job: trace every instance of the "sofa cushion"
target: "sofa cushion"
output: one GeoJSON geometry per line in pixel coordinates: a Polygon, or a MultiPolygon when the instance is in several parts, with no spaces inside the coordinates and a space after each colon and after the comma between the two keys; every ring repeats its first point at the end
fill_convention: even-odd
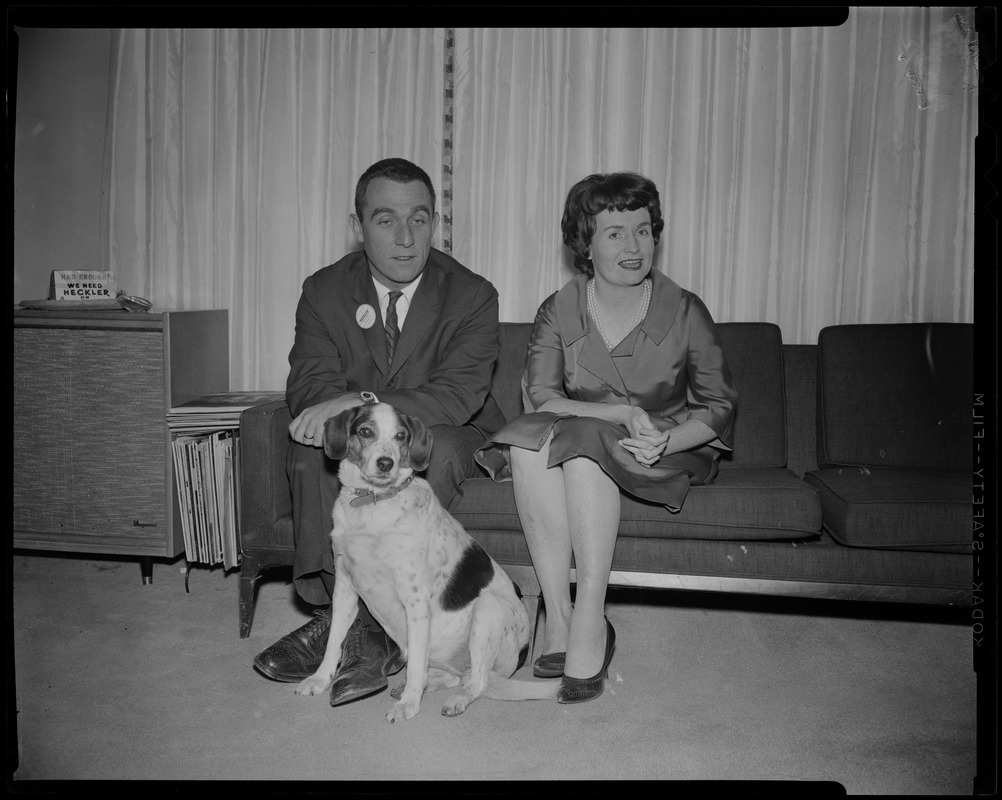
{"type": "Polygon", "coordinates": [[[808,473],[803,479],[818,489],[822,503],[825,528],[838,543],[852,547],[918,550],[940,552],[970,552],[972,537],[971,481],[969,472],[930,470],[835,468],[808,473]]]}
{"type": "Polygon", "coordinates": [[[720,323],[717,326],[738,397],[735,419],[733,451],[721,456],[721,470],[731,467],[785,467],[787,458],[785,393],[782,337],[779,327],[770,323],[746,322],[720,323]]]}
{"type": "MultiPolygon", "coordinates": [[[[664,507],[623,495],[620,536],[733,540],[799,540],[816,537],[821,530],[821,506],[815,490],[786,469],[736,467],[721,472],[713,486],[698,486],[691,489],[680,512],[674,515],[664,507]]],[[[496,483],[487,477],[469,479],[462,484],[463,497],[450,511],[467,529],[521,531],[511,483],[496,483]]]]}
{"type": "Polygon", "coordinates": [[[521,382],[525,366],[533,323],[500,323],[500,350],[493,377],[490,391],[508,422],[523,414],[521,382]]]}
{"type": "MultiPolygon", "coordinates": [[[[959,554],[857,548],[840,546],[824,533],[812,541],[717,541],[619,536],[616,542],[612,570],[623,571],[622,585],[647,585],[642,579],[633,584],[629,572],[654,573],[680,577],[663,585],[673,588],[845,599],[932,603],[947,603],[958,606],[971,605],[971,553],[959,554]]],[[[468,529],[470,533],[501,565],[532,565],[524,536],[510,531],[468,529]]]]}
{"type": "Polygon", "coordinates": [[[973,386],[973,325],[954,323],[925,324],[847,325],[824,328],[819,334],[818,349],[819,372],[818,385],[819,422],[818,465],[822,468],[840,466],[895,467],[925,469],[972,470],[971,409],[973,386]]]}

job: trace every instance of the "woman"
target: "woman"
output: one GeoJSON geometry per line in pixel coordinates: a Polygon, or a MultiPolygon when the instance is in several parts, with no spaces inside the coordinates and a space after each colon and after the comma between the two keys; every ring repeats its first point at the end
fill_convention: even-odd
{"type": "Polygon", "coordinates": [[[649,179],[631,172],[588,176],[569,191],[562,221],[564,243],[572,250],[579,275],[541,304],[535,321],[522,385],[525,414],[504,427],[477,452],[477,459],[497,481],[512,478],[517,507],[546,608],[543,655],[533,665],[537,677],[562,677],[558,700],[567,703],[587,701],[601,695],[615,645],[615,633],[603,610],[620,517],[620,490],[678,512],[691,485],[713,482],[721,449],[729,451],[736,395],[713,321],[701,300],[652,268],[654,252],[664,226],[657,187],[649,179]],[[573,553],[576,574],[576,596],[572,606],[568,577],[573,553]]]}

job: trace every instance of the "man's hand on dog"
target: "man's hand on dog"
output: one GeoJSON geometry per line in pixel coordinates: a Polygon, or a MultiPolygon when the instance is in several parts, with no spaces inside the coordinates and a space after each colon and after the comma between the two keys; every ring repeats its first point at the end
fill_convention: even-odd
{"type": "Polygon", "coordinates": [[[325,401],[305,409],[302,413],[293,420],[289,427],[290,434],[294,441],[304,445],[324,448],[324,426],[327,420],[334,417],[347,410],[365,404],[359,393],[347,393],[331,400],[325,401]]]}

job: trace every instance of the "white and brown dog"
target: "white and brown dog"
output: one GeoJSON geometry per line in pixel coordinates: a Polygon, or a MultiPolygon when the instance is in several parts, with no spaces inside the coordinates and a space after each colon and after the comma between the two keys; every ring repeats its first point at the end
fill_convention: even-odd
{"type": "Polygon", "coordinates": [[[399,697],[386,716],[390,722],[413,718],[419,711],[423,691],[460,686],[441,708],[444,716],[460,715],[479,695],[502,700],[554,699],[560,682],[511,681],[510,677],[527,659],[530,629],[527,613],[509,576],[439,503],[429,483],[413,474],[427,467],[432,445],[431,435],[420,420],[400,414],[390,404],[361,405],[327,421],[325,428],[325,451],[330,458],[340,461],[339,477],[342,487],[334,506],[332,540],[336,563],[331,627],[325,657],[316,673],[298,684],[297,694],[316,695],[329,689],[340,657],[343,640],[356,615],[359,597],[401,650],[407,664],[406,681],[399,697]]]}

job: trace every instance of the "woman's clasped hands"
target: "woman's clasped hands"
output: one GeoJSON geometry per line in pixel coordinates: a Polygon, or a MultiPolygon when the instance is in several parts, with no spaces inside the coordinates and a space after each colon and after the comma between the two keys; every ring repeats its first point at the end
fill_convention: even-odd
{"type": "Polygon", "coordinates": [[[638,462],[644,466],[649,467],[656,463],[662,456],[670,436],[670,431],[659,431],[650,418],[646,411],[639,407],[631,406],[626,411],[624,423],[629,431],[630,437],[619,440],[619,444],[632,453],[638,462]]]}

